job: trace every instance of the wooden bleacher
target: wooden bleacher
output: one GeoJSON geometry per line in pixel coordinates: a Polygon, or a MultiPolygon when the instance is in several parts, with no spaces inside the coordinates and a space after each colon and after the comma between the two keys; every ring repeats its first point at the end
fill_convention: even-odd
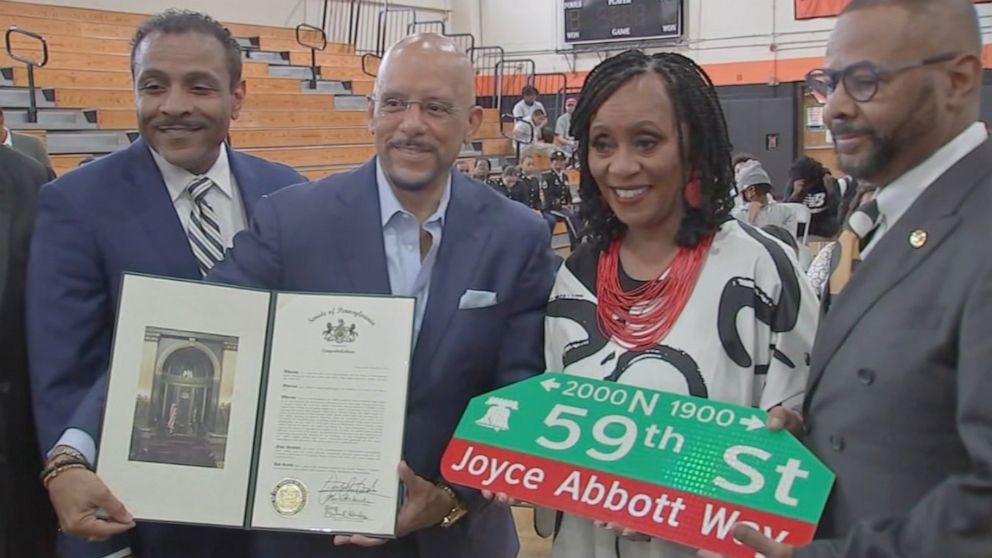
{"type": "MultiPolygon", "coordinates": [[[[308,90],[306,81],[311,77],[309,48],[297,44],[294,28],[225,23],[246,50],[243,72],[248,92],[241,116],[232,123],[231,145],[262,157],[292,165],[311,179],[349,169],[367,160],[374,152],[372,137],[368,131],[364,96],[371,93],[374,79],[363,71],[361,56],[348,44],[330,44],[317,56],[320,84],[318,91],[308,90]]],[[[0,104],[12,129],[30,132],[48,142],[55,171],[61,175],[74,169],[84,158],[105,154],[135,137],[137,126],[130,69],[130,40],[136,28],[148,15],[0,0],[0,28],[13,26],[45,36],[50,54],[47,66],[35,70],[35,83],[43,100],[38,124],[28,124],[10,116],[24,113],[26,104],[0,104]],[[45,115],[63,114],[58,124],[46,124],[45,115]],[[96,139],[91,149],[75,149],[92,137],[96,139]]],[[[513,153],[509,142],[502,137],[497,111],[488,109],[476,143],[479,153],[494,157],[513,153]]],[[[25,91],[28,81],[25,67],[0,50],[0,92],[25,91]]],[[[15,35],[11,46],[21,55],[41,56],[35,41],[15,35]]],[[[374,72],[374,60],[366,63],[374,72]]]]}

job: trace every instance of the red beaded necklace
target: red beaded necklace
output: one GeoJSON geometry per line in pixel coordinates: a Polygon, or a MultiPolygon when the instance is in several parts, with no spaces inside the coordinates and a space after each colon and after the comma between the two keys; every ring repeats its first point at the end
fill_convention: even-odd
{"type": "Polygon", "coordinates": [[[620,239],[614,240],[600,256],[597,272],[597,324],[602,334],[608,339],[613,339],[628,350],[644,350],[655,346],[668,334],[683,310],[695,285],[714,236],[710,235],[699,241],[694,248],[680,247],[668,269],[659,277],[625,293],[620,284],[620,239]]]}

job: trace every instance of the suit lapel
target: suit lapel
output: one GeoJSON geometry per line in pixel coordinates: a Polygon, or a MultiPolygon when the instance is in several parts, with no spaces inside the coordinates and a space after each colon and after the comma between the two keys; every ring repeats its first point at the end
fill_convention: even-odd
{"type": "Polygon", "coordinates": [[[453,174],[451,197],[446,215],[441,244],[432,274],[429,298],[414,356],[414,370],[423,370],[430,362],[448,328],[449,323],[457,311],[460,297],[470,285],[478,260],[484,252],[491,232],[481,217],[486,202],[475,186],[460,174],[453,174]]]}
{"type": "Polygon", "coordinates": [[[260,198],[271,191],[271,184],[266,183],[266,178],[252,173],[252,160],[226,145],[230,168],[239,192],[247,222],[249,223],[254,211],[255,205],[260,198]]]}
{"type": "Polygon", "coordinates": [[[334,187],[342,203],[340,213],[330,216],[329,227],[333,243],[340,249],[342,257],[336,261],[344,262],[355,292],[386,295],[391,294],[381,221],[381,215],[376,181],[375,158],[353,171],[353,175],[334,187]]]}
{"type": "Polygon", "coordinates": [[[835,297],[830,311],[821,325],[813,349],[807,402],[817,385],[826,367],[857,324],[882,296],[899,285],[901,281],[931,255],[956,228],[960,220],[956,213],[971,191],[984,180],[986,174],[992,170],[992,142],[986,141],[954,166],[927,188],[892,228],[888,230],[858,268],[839,296],[835,297]],[[919,229],[927,232],[927,242],[920,248],[913,248],[908,241],[910,234],[919,229]]]}
{"type": "Polygon", "coordinates": [[[126,149],[126,158],[124,162],[123,176],[127,186],[121,191],[129,210],[145,230],[157,250],[156,257],[164,262],[167,268],[180,277],[199,279],[201,276],[187,238],[177,215],[170,195],[167,188],[146,144],[140,138],[126,149]]]}
{"type": "Polygon", "coordinates": [[[0,305],[4,299],[4,291],[10,265],[10,261],[13,256],[13,247],[11,244],[11,239],[13,223],[13,212],[12,214],[13,194],[12,190],[15,184],[0,181],[0,305]]]}

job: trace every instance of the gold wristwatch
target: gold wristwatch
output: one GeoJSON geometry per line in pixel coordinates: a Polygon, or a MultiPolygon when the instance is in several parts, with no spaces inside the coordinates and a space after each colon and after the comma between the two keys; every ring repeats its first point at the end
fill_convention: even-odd
{"type": "Polygon", "coordinates": [[[468,511],[468,510],[453,489],[447,485],[439,482],[435,485],[447,494],[453,500],[453,506],[446,516],[441,520],[440,525],[443,528],[449,528],[461,519],[468,511]]]}

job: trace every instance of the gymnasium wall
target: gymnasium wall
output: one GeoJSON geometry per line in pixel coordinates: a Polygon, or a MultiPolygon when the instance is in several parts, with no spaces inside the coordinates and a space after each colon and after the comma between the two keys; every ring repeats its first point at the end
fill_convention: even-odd
{"type": "MultiPolygon", "coordinates": [[[[161,0],[29,0],[33,3],[144,13],[156,13],[170,7],[203,11],[222,21],[251,24],[294,27],[300,23],[320,24],[323,0],[169,0],[165,2],[161,0]]],[[[436,19],[464,0],[404,0],[391,4],[415,7],[427,19],[436,19]]]]}
{"type": "MultiPolygon", "coordinates": [[[[684,16],[684,44],[667,47],[687,55],[708,67],[717,65],[716,81],[723,85],[764,83],[795,80],[798,72],[806,66],[808,60],[822,57],[828,36],[836,19],[828,18],[796,21],[793,0],[685,0],[686,12],[684,16]]],[[[534,58],[540,71],[587,71],[599,62],[603,52],[572,54],[564,43],[560,0],[456,0],[455,12],[469,10],[475,4],[479,5],[476,26],[480,27],[482,44],[502,45],[508,56],[534,58]]],[[[979,5],[978,9],[986,35],[986,44],[992,43],[992,5],[979,5]]],[[[619,46],[611,50],[615,52],[630,46],[619,46]]]]}

